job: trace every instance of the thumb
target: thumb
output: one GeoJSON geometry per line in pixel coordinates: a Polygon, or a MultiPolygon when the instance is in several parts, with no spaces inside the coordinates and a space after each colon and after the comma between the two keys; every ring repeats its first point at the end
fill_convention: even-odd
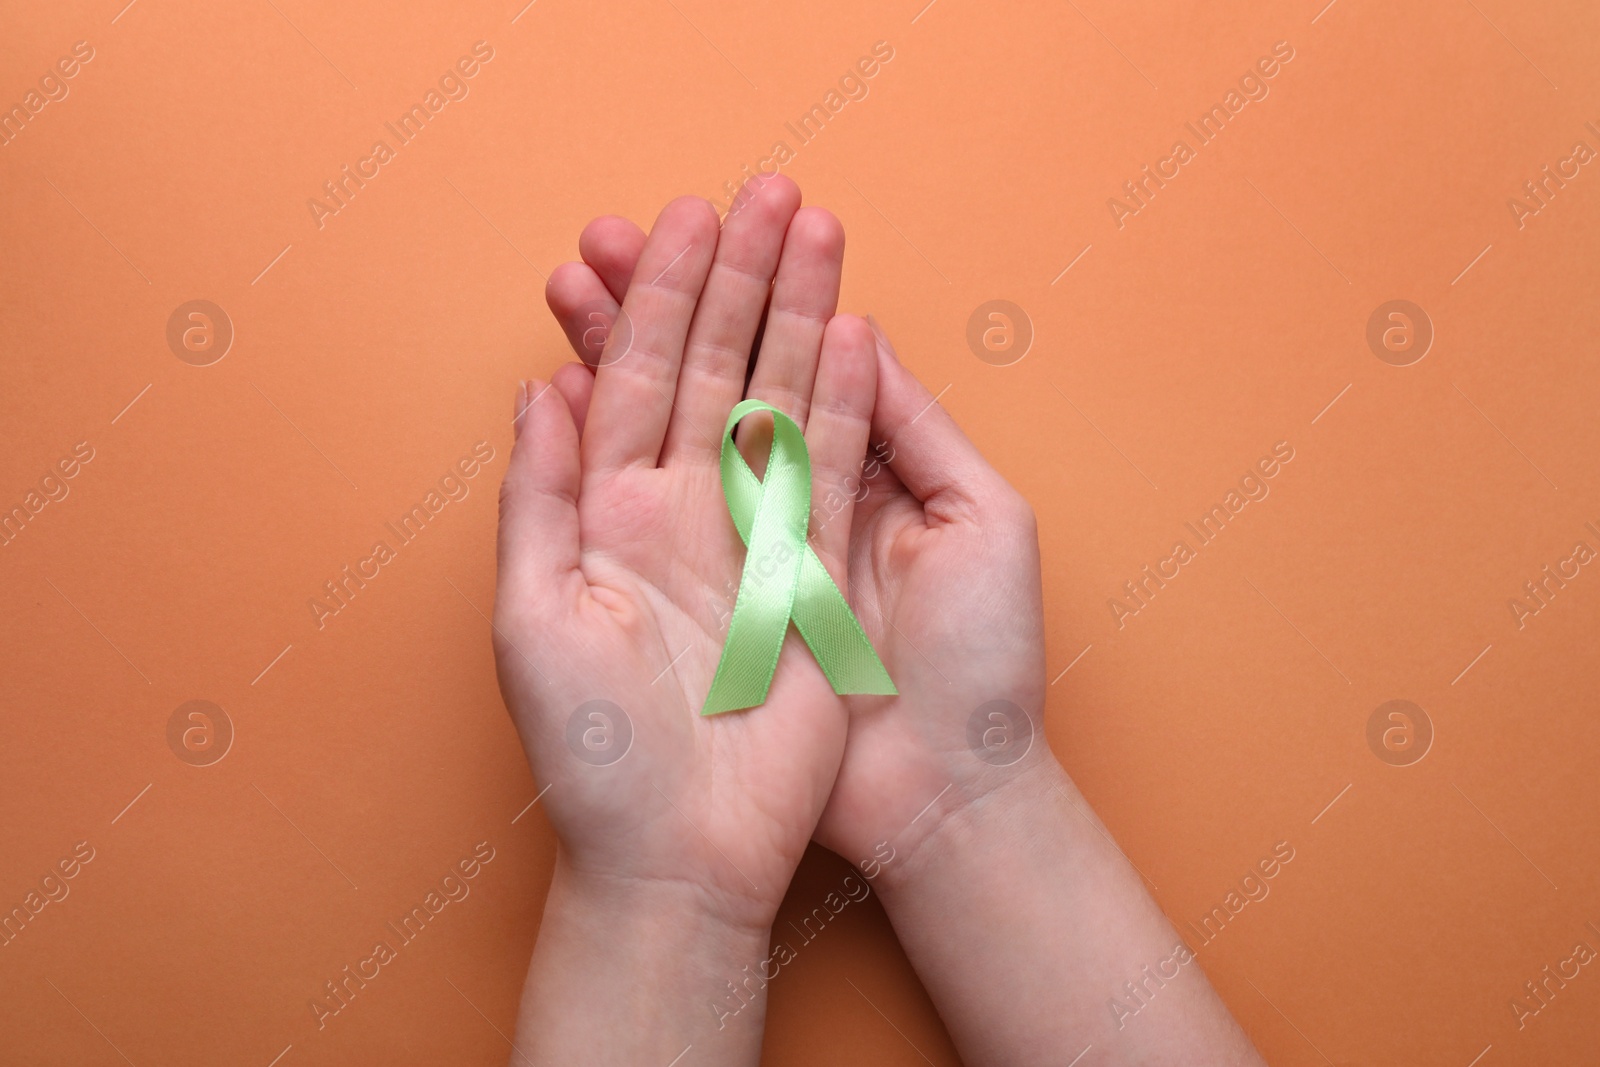
{"type": "Polygon", "coordinates": [[[874,435],[887,443],[891,453],[890,467],[906,488],[932,513],[973,518],[982,513],[982,504],[989,498],[1010,489],[933,395],[900,360],[875,318],[867,317],[876,338],[878,359],[878,388],[872,428],[874,435]]]}
{"type": "Polygon", "coordinates": [[[515,441],[499,494],[497,606],[516,607],[563,594],[573,582],[583,580],[579,566],[580,537],[577,504],[580,485],[579,437],[564,392],[536,379],[522,383],[517,399],[514,426],[515,441]]]}

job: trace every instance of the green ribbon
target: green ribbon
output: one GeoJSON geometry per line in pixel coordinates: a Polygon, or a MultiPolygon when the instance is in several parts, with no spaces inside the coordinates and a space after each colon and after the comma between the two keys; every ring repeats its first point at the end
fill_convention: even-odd
{"type": "Polygon", "coordinates": [[[809,454],[801,430],[788,416],[760,400],[745,400],[732,409],[725,426],[721,452],[721,475],[729,513],[748,550],[723,651],[702,714],[709,715],[759,706],[766,698],[791,619],[837,694],[896,695],[896,688],[845,599],[806,539],[812,490],[809,454]],[[771,412],[774,423],[765,481],[758,479],[734,444],[733,430],[744,417],[757,411],[771,412]]]}

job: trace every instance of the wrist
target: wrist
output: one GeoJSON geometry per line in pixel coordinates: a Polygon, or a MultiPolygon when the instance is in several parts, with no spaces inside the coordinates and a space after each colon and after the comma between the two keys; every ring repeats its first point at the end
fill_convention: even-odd
{"type": "Polygon", "coordinates": [[[564,843],[558,844],[550,891],[545,904],[546,917],[553,911],[595,923],[652,929],[651,922],[671,916],[676,925],[689,928],[719,944],[763,940],[770,932],[780,902],[721,889],[713,880],[700,881],[632,870],[619,870],[614,864],[578,855],[564,843]]]}
{"type": "Polygon", "coordinates": [[[1193,952],[1143,889],[1139,876],[1059,764],[1046,757],[1030,767],[993,768],[1005,777],[979,777],[964,796],[952,785],[932,826],[906,848],[878,885],[884,907],[911,962],[937,1006],[965,1063],[1056,1064],[1091,1043],[1099,1056],[1130,1063],[1260,1063],[1196,966],[1176,974],[1163,969],[1193,960],[1193,952]],[[996,1027],[996,1018],[1029,1019],[1029,1025],[996,1027]],[[1160,999],[1153,1014],[1140,1014],[1158,989],[1160,999]],[[1124,1024],[1137,1013],[1140,1025],[1124,1024]]]}
{"type": "Polygon", "coordinates": [[[518,1049],[538,1062],[568,1062],[580,1048],[590,1064],[669,1062],[692,1043],[705,1063],[751,1062],[759,1052],[765,1008],[765,980],[759,977],[770,939],[770,927],[752,923],[747,916],[725,914],[703,888],[682,882],[639,879],[581,869],[560,849],[542,919],[519,1024],[518,1049]],[[596,1029],[614,1032],[597,1045],[596,1029]]]}
{"type": "Polygon", "coordinates": [[[892,866],[885,866],[880,890],[888,907],[895,898],[919,891],[925,886],[947,884],[952,880],[967,880],[966,872],[980,868],[1009,867],[1043,845],[1060,847],[1060,805],[1078,794],[1069,777],[1047,747],[1014,766],[988,769],[964,782],[955,783],[919,820],[918,832],[896,842],[900,855],[892,866]]]}
{"type": "Polygon", "coordinates": [[[647,983],[657,978],[676,983],[697,974],[722,980],[740,971],[746,963],[764,957],[773,919],[756,917],[752,908],[730,907],[698,885],[680,881],[640,878],[584,869],[573,863],[563,848],[559,850],[541,925],[541,940],[547,928],[579,936],[589,953],[599,955],[597,962],[620,961],[647,983]]]}

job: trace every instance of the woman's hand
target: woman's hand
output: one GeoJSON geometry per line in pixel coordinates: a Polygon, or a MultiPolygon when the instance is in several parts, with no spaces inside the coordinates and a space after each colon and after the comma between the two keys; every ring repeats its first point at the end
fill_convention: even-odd
{"type": "MultiPolygon", "coordinates": [[[[571,1000],[573,983],[595,981],[595,960],[608,959],[629,972],[603,994],[612,1001],[639,983],[695,986],[692,1013],[704,1024],[723,1024],[715,1006],[741,1007],[728,984],[765,957],[768,929],[833,786],[845,740],[848,713],[804,643],[789,633],[765,705],[749,711],[700,716],[721,652],[745,554],[721,491],[719,460],[723,420],[746,392],[746,368],[758,328],[765,324],[748,395],[771,402],[804,428],[818,484],[855,465],[866,449],[877,367],[871,332],[862,320],[834,316],[844,240],[838,221],[821,209],[798,210],[800,192],[785,178],[752,191],[747,207],[722,228],[706,200],[683,198],[665,208],[630,268],[617,327],[610,329],[594,376],[577,364],[558,372],[553,388],[529,382],[518,405],[517,438],[502,491],[494,635],[499,679],[560,841],[556,875],[526,996],[518,1046],[565,1061],[558,988],[571,1000]],[[651,935],[673,925],[689,939],[651,935]],[[651,955],[659,948],[678,956],[675,965],[651,955]]],[[[850,520],[846,514],[814,547],[841,586],[850,520]]],[[[762,427],[741,434],[749,452],[762,453],[762,427]]],[[[639,991],[643,1001],[671,995],[657,987],[639,991]]],[[[558,292],[571,272],[557,272],[550,285],[558,292]]]]}
{"type": "Polygon", "coordinates": [[[859,482],[850,553],[851,602],[900,691],[895,698],[854,697],[844,760],[815,839],[847,858],[867,856],[879,840],[891,843],[899,864],[885,869],[891,882],[907,868],[923,838],[949,816],[1024,775],[1057,771],[1042,733],[1045,673],[1042,591],[1037,528],[1031,507],[986,461],[920,381],[900,364],[887,338],[873,323],[880,374],[873,430],[881,465],[870,461],[859,482]]]}

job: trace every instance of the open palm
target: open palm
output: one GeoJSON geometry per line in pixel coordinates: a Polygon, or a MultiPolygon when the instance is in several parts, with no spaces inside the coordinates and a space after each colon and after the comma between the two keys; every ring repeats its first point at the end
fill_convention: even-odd
{"type": "Polygon", "coordinates": [[[816,840],[847,857],[861,857],[880,840],[902,851],[911,849],[949,812],[976,801],[1010,779],[1009,769],[1049,752],[1038,730],[1044,698],[1043,607],[1037,532],[1031,507],[986,461],[922,384],[899,363],[888,340],[874,322],[879,362],[878,397],[873,429],[887,464],[867,481],[855,512],[849,556],[850,600],[900,690],[894,698],[853,698],[847,746],[832,796],[816,830],[816,840]]]}
{"type": "MultiPolygon", "coordinates": [[[[618,289],[626,294],[593,376],[580,367],[563,368],[549,388],[530,382],[503,491],[495,633],[500,681],[569,862],[590,876],[696,886],[712,906],[752,925],[769,924],[830,791],[844,744],[848,712],[801,641],[790,633],[763,708],[706,718],[699,715],[720,655],[745,553],[723,502],[718,463],[723,419],[746,392],[747,358],[766,312],[766,325],[748,394],[769,401],[805,428],[818,481],[865,452],[876,371],[872,335],[861,320],[834,319],[843,239],[836,219],[816,209],[801,209],[793,182],[769,181],[719,233],[717,216],[705,200],[682,198],[665,208],[618,289]]],[[[818,553],[841,582],[848,517],[818,553]]],[[[762,434],[753,426],[744,445],[759,451],[762,434]]]]}

